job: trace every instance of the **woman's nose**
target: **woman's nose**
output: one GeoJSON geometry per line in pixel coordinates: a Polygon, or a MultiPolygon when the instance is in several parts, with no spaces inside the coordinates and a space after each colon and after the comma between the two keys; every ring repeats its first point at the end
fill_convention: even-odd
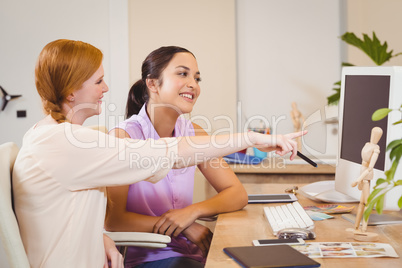
{"type": "Polygon", "coordinates": [[[103,92],[108,92],[109,90],[109,88],[107,84],[105,83],[103,88],[103,92]]]}
{"type": "Polygon", "coordinates": [[[198,84],[195,78],[190,78],[187,84],[187,87],[192,88],[194,88],[198,86],[198,84]]]}

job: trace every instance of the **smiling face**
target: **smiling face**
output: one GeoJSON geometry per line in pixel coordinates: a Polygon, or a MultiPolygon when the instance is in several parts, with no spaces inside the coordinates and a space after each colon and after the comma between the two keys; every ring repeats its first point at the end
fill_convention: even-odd
{"type": "Polygon", "coordinates": [[[72,116],[71,120],[77,122],[77,120],[84,121],[88,118],[94,115],[99,115],[101,112],[101,106],[102,102],[103,94],[108,91],[108,87],[104,80],[104,70],[102,64],[97,71],[86,81],[83,84],[80,89],[77,90],[70,94],[67,98],[69,102],[73,109],[74,114],[72,116]]]}
{"type": "Polygon", "coordinates": [[[175,54],[175,55],[163,71],[161,79],[157,80],[153,79],[154,86],[149,86],[152,95],[151,98],[153,104],[165,104],[170,105],[177,109],[182,113],[187,113],[191,112],[200,93],[200,88],[199,83],[201,80],[196,59],[194,57],[191,53],[181,52],[175,54]]]}

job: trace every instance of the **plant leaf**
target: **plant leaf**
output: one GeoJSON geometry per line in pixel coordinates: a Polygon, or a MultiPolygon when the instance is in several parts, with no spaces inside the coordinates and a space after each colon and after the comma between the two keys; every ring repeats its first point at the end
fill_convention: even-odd
{"type": "Polygon", "coordinates": [[[399,163],[399,161],[402,155],[402,145],[400,142],[399,144],[393,147],[390,153],[390,159],[393,160],[394,158],[394,164],[396,161],[396,165],[400,164],[399,163]]]}
{"type": "Polygon", "coordinates": [[[392,180],[394,176],[395,172],[396,171],[392,169],[392,166],[390,169],[384,172],[384,173],[387,177],[388,180],[392,180]]]}
{"type": "Polygon", "coordinates": [[[378,198],[377,197],[378,193],[383,189],[381,188],[377,188],[379,189],[374,189],[369,196],[367,202],[369,204],[373,204],[372,207],[374,206],[375,202],[372,201],[378,198]]]}
{"type": "Polygon", "coordinates": [[[357,37],[354,33],[347,32],[340,38],[347,43],[356,47],[362,50],[366,54],[373,60],[375,64],[380,65],[390,60],[393,56],[392,54],[393,50],[387,52],[388,47],[387,42],[381,43],[373,31],[373,35],[372,40],[367,34],[363,34],[363,40],[357,37]]]}
{"type": "Polygon", "coordinates": [[[385,182],[386,182],[386,180],[382,178],[378,178],[380,179],[377,179],[376,184],[376,186],[381,184],[385,182]]]}
{"type": "Polygon", "coordinates": [[[367,221],[368,221],[370,215],[373,209],[374,202],[372,206],[371,203],[366,207],[366,208],[364,212],[363,216],[366,222],[367,221]]]}
{"type": "Polygon", "coordinates": [[[395,140],[389,143],[386,149],[387,151],[390,150],[391,150],[395,147],[402,144],[402,139],[398,140],[395,140]]]}
{"type": "Polygon", "coordinates": [[[380,197],[381,199],[381,196],[378,197],[373,200],[373,201],[368,203],[365,210],[363,216],[364,214],[364,218],[367,222],[368,220],[368,219],[372,211],[374,206],[377,202],[380,197]]]}
{"type": "Polygon", "coordinates": [[[399,208],[402,208],[402,194],[398,201],[398,204],[399,208]]]}
{"type": "MultiPolygon", "coordinates": [[[[332,89],[336,91],[337,92],[332,95],[328,97],[327,96],[328,105],[334,105],[338,104],[340,97],[340,88],[334,88],[332,89]]],[[[339,82],[340,84],[340,81],[339,82]]]]}
{"type": "Polygon", "coordinates": [[[389,113],[390,111],[391,113],[392,109],[386,108],[382,108],[377,110],[372,114],[372,121],[378,121],[386,117],[389,113]]]}
{"type": "Polygon", "coordinates": [[[401,124],[402,122],[402,120],[400,120],[398,121],[393,123],[393,125],[401,124]]]}
{"type": "Polygon", "coordinates": [[[397,166],[398,163],[395,160],[392,164],[390,169],[386,171],[385,170],[385,175],[386,175],[388,180],[390,181],[394,179],[392,178],[394,178],[397,166]]]}
{"type": "Polygon", "coordinates": [[[376,210],[378,214],[382,214],[383,210],[383,207],[385,198],[385,194],[384,194],[380,197],[382,198],[379,198],[377,203],[376,206],[376,210]]]}
{"type": "Polygon", "coordinates": [[[343,67],[354,66],[356,65],[346,62],[342,62],[341,66],[343,67]]]}

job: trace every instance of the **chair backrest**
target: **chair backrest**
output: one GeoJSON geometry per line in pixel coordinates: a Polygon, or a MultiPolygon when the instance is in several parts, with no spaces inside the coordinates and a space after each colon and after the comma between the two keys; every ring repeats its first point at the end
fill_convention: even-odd
{"type": "Polygon", "coordinates": [[[11,177],[13,168],[19,149],[16,144],[9,142],[0,145],[0,240],[4,249],[7,259],[0,259],[0,267],[23,268],[29,268],[29,262],[22,242],[16,217],[15,216],[12,205],[12,194],[11,177]]]}

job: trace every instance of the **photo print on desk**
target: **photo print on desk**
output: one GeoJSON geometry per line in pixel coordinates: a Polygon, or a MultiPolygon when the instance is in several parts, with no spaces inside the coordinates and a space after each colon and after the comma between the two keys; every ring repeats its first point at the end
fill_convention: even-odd
{"type": "Polygon", "coordinates": [[[294,248],[305,255],[311,258],[345,258],[368,257],[393,257],[398,258],[397,254],[391,245],[384,243],[356,242],[313,242],[311,243],[307,243],[303,245],[290,245],[294,248]]]}

